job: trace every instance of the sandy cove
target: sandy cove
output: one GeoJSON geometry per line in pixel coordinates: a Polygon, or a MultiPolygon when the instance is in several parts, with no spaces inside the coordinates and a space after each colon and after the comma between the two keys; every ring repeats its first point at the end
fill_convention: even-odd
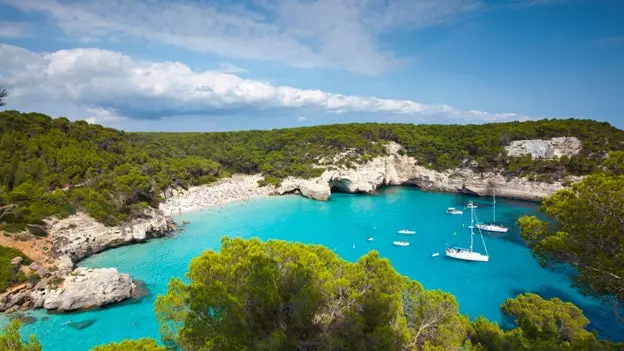
{"type": "Polygon", "coordinates": [[[236,174],[229,178],[222,179],[214,183],[207,185],[192,187],[187,190],[181,190],[169,189],[164,193],[166,200],[160,204],[159,208],[166,216],[173,216],[187,212],[199,210],[213,206],[217,206],[232,202],[248,200],[257,197],[262,197],[276,194],[276,189],[272,186],[259,187],[258,181],[264,178],[260,175],[250,175],[236,174]]]}

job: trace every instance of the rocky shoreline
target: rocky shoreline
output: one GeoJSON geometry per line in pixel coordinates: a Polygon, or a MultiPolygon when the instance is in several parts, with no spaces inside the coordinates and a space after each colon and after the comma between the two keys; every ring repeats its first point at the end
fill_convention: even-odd
{"type": "MultiPolygon", "coordinates": [[[[489,195],[495,187],[497,196],[522,200],[539,201],[565,187],[562,182],[536,182],[523,178],[508,178],[497,172],[476,173],[466,167],[440,172],[426,168],[413,158],[402,154],[400,144],[390,143],[386,147],[386,154],[351,168],[329,166],[320,177],[312,179],[285,178],[279,187],[257,185],[262,175],[235,175],[206,186],[194,187],[187,190],[168,189],[162,194],[165,199],[157,210],[153,209],[146,211],[143,217],[116,227],[107,227],[81,212],[61,220],[49,219],[46,225],[52,245],[49,256],[56,263],[54,272],[37,264],[24,267],[16,260],[14,269],[36,274],[39,278],[16,287],[0,295],[0,312],[10,312],[35,308],[43,308],[53,311],[65,312],[102,306],[122,301],[137,295],[137,286],[130,276],[112,268],[94,269],[74,267],[78,262],[89,256],[107,249],[165,236],[177,228],[171,216],[212,206],[218,206],[234,201],[242,201],[257,197],[273,195],[298,194],[311,199],[327,201],[333,192],[373,194],[379,187],[391,185],[411,185],[426,190],[462,193],[480,196],[489,195]]],[[[574,178],[567,181],[579,180],[574,178]]]]}
{"type": "Polygon", "coordinates": [[[36,278],[15,287],[0,295],[0,311],[9,313],[19,310],[42,308],[57,312],[65,312],[98,307],[136,297],[139,292],[137,286],[128,274],[119,273],[115,268],[92,269],[81,267],[75,268],[76,264],[85,258],[104,250],[164,236],[176,229],[175,223],[160,211],[156,210],[145,211],[144,217],[115,227],[107,227],[82,212],[61,220],[52,218],[47,221],[48,236],[52,243],[52,247],[49,251],[49,260],[55,263],[48,270],[34,262],[26,267],[21,266],[21,261],[15,260],[14,270],[25,272],[36,278]]]}

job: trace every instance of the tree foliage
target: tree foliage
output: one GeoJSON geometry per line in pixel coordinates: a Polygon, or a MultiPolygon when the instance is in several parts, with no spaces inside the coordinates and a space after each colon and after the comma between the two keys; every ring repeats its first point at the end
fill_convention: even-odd
{"type": "Polygon", "coordinates": [[[171,281],[167,295],[158,297],[155,307],[163,339],[168,346],[177,346],[185,350],[204,348],[210,350],[272,350],[317,349],[389,350],[414,349],[445,350],[460,344],[466,337],[467,319],[458,313],[458,306],[453,295],[439,291],[427,291],[419,284],[396,273],[388,261],[371,252],[353,263],[342,260],[327,248],[316,245],[291,244],[281,241],[268,241],[233,239],[224,238],[220,252],[207,251],[192,261],[187,277],[189,285],[176,278],[171,281]]]}
{"type": "Polygon", "coordinates": [[[41,345],[34,335],[31,335],[27,342],[23,342],[23,341],[19,332],[19,329],[21,325],[18,320],[14,320],[5,326],[0,334],[0,350],[15,351],[42,351],[41,345]]]}
{"type": "Polygon", "coordinates": [[[16,257],[20,257],[23,259],[22,264],[30,264],[32,261],[25,255],[20,251],[14,248],[6,247],[0,245],[0,292],[4,291],[9,285],[25,280],[26,278],[25,276],[19,274],[13,270],[13,265],[11,264],[11,260],[16,257]]]}
{"type": "Polygon", "coordinates": [[[544,201],[541,210],[550,217],[553,222],[542,221],[534,217],[524,217],[519,220],[523,236],[542,265],[549,266],[568,264],[575,268],[574,283],[585,293],[599,297],[613,304],[614,313],[624,322],[624,318],[620,314],[624,297],[624,175],[616,176],[608,176],[604,174],[595,174],[574,185],[569,189],[561,190],[544,201]]]}
{"type": "Polygon", "coordinates": [[[539,296],[531,293],[527,293],[506,301],[501,307],[504,314],[514,320],[516,327],[510,330],[502,330],[498,324],[489,321],[482,317],[477,318],[472,324],[470,339],[477,350],[481,349],[491,351],[512,350],[516,351],[583,350],[591,351],[598,350],[624,350],[624,344],[597,340],[595,335],[586,330],[589,322],[580,309],[574,305],[556,298],[545,300],[539,296]]]}
{"type": "Polygon", "coordinates": [[[148,338],[144,338],[137,340],[124,340],[118,343],[113,343],[94,347],[89,351],[168,351],[165,347],[158,345],[154,339],[148,338]]]}

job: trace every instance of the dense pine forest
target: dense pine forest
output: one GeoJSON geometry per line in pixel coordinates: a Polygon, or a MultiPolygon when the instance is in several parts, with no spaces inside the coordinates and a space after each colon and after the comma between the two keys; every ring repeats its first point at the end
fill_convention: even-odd
{"type": "Polygon", "coordinates": [[[479,172],[497,170],[512,176],[527,176],[537,180],[549,180],[566,176],[588,174],[600,169],[615,169],[624,152],[624,132],[608,124],[589,120],[548,120],[471,125],[349,124],[260,131],[205,133],[128,133],[80,121],[72,122],[65,118],[54,119],[43,114],[0,111],[0,222],[7,233],[29,229],[36,235],[43,218],[53,215],[64,217],[80,209],[106,225],[114,225],[141,213],[149,206],[157,206],[161,199],[160,194],[166,187],[184,187],[208,183],[235,172],[264,174],[267,182],[275,184],[288,175],[307,178],[320,175],[323,169],[311,165],[322,164],[325,156],[333,156],[348,150],[356,151],[340,161],[346,167],[384,153],[383,144],[391,140],[405,146],[405,151],[427,167],[440,170],[458,167],[470,167],[479,172]],[[516,139],[545,139],[559,136],[575,136],[582,141],[583,149],[580,155],[553,160],[533,160],[529,157],[513,158],[506,156],[503,147],[516,139]]]}

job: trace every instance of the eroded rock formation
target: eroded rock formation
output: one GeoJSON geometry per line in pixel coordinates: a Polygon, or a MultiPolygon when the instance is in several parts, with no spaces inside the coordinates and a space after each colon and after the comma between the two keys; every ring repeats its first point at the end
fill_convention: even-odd
{"type": "Polygon", "coordinates": [[[582,145],[580,140],[574,137],[556,137],[549,140],[533,139],[535,140],[521,140],[513,141],[510,145],[505,147],[508,156],[518,157],[519,156],[530,155],[535,159],[550,159],[563,156],[572,156],[577,154],[581,151],[582,145]]]}
{"type": "MultiPolygon", "coordinates": [[[[441,172],[426,168],[418,163],[414,158],[399,154],[402,145],[390,142],[387,146],[387,155],[376,158],[368,162],[358,165],[354,168],[345,168],[329,167],[318,179],[306,180],[291,178],[286,179],[278,191],[281,194],[296,191],[301,192],[304,196],[325,201],[330,196],[329,191],[352,193],[374,193],[380,186],[389,185],[413,185],[426,190],[430,190],[471,194],[483,196],[491,193],[495,187],[498,196],[515,199],[539,201],[564,187],[561,181],[552,183],[531,181],[525,178],[508,177],[496,172],[477,173],[467,168],[457,168],[441,172]],[[312,196],[306,195],[303,190],[311,183],[319,190],[320,196],[312,196]]],[[[570,181],[574,181],[578,178],[571,178],[570,181]]]]}

